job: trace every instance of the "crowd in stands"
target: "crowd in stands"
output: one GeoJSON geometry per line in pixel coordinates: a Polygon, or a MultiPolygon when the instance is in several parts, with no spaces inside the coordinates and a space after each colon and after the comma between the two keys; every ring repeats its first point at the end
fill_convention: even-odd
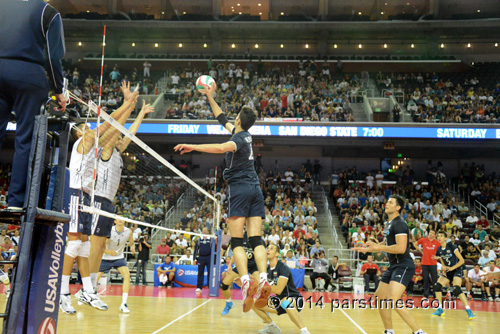
{"type": "MultiPolygon", "coordinates": [[[[300,118],[304,120],[329,122],[334,121],[354,121],[350,102],[354,102],[361,85],[361,78],[359,74],[330,73],[330,69],[326,61],[323,66],[318,65],[313,61],[301,62],[297,69],[268,66],[264,67],[261,61],[256,63],[248,62],[244,67],[231,62],[223,62],[216,64],[209,60],[208,65],[208,73],[218,82],[218,88],[216,100],[231,120],[235,118],[242,106],[248,106],[258,111],[260,118],[300,118]]],[[[203,73],[188,66],[184,69],[180,69],[171,75],[171,85],[167,90],[173,94],[178,94],[177,100],[167,110],[166,118],[214,119],[205,97],[195,91],[194,80],[203,73]]]]}
{"type": "MultiPolygon", "coordinates": [[[[0,224],[0,245],[1,259],[6,260],[13,260],[16,258],[17,254],[19,239],[19,225],[7,224],[0,224]]],[[[11,165],[9,164],[4,165],[0,163],[0,210],[8,207],[7,200],[11,171],[11,165]]],[[[13,265],[2,265],[0,268],[8,275],[13,265]]]]}
{"type": "Polygon", "coordinates": [[[403,97],[407,109],[411,114],[415,122],[440,123],[500,123],[500,83],[497,78],[493,83],[482,83],[476,74],[455,75],[434,73],[393,73],[389,74],[377,73],[377,80],[378,88],[387,90],[386,95],[392,94],[403,97]]]}

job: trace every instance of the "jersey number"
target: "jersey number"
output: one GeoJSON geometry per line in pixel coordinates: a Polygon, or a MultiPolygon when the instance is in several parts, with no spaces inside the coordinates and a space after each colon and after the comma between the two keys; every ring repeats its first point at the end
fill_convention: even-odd
{"type": "Polygon", "coordinates": [[[254,147],[250,146],[250,153],[249,160],[254,160],[253,152],[253,148],[254,147]]]}

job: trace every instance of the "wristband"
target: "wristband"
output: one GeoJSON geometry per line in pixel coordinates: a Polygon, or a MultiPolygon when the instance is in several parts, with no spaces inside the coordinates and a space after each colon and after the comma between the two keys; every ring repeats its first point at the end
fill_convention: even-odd
{"type": "Polygon", "coordinates": [[[217,116],[218,123],[219,122],[224,128],[225,126],[229,121],[225,113],[222,113],[217,116]]]}
{"type": "Polygon", "coordinates": [[[289,300],[283,300],[280,305],[282,309],[283,308],[285,311],[291,303],[291,301],[289,300]]]}

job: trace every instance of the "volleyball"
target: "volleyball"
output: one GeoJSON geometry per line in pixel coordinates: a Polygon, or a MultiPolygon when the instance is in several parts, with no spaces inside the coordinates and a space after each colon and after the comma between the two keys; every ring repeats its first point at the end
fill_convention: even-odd
{"type": "Polygon", "coordinates": [[[196,81],[196,87],[198,91],[204,90],[207,86],[212,86],[215,82],[213,78],[211,76],[207,75],[201,75],[196,81]]]}

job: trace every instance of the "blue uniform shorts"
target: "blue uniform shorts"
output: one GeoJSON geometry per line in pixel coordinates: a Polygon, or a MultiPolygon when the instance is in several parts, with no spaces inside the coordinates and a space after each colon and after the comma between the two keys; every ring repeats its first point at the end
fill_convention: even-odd
{"type": "MultiPolygon", "coordinates": [[[[110,237],[112,226],[113,228],[114,219],[109,217],[97,214],[93,214],[92,221],[92,235],[110,237]]],[[[111,213],[115,213],[115,208],[111,201],[106,198],[98,196],[95,196],[94,203],[94,207],[101,210],[111,213]]]]}
{"type": "Polygon", "coordinates": [[[265,218],[265,204],[263,195],[259,184],[233,184],[228,186],[228,217],[258,217],[265,218]]]}

